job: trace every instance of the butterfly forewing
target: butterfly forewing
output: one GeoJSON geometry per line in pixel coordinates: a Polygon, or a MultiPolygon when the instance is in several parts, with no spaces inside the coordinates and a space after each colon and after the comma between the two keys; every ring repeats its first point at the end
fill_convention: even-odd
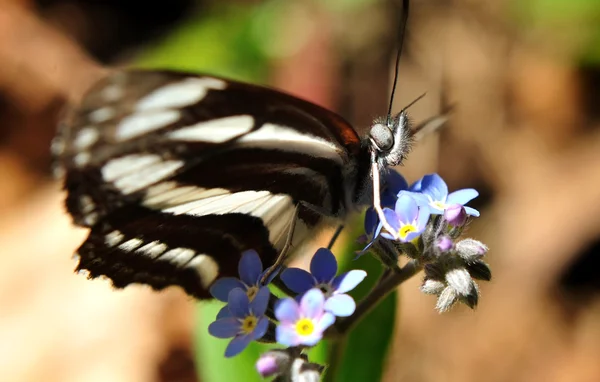
{"type": "Polygon", "coordinates": [[[298,208],[298,218],[293,238],[296,245],[325,217],[343,217],[363,173],[364,149],[355,131],[339,116],[318,106],[274,90],[208,76],[162,71],[125,71],[115,73],[96,84],[66,119],[53,146],[59,167],[65,175],[68,209],[77,224],[91,228],[90,236],[77,252],[80,257],[79,269],[88,270],[92,277],[107,275],[118,288],[133,282],[147,283],[159,289],[169,285],[179,285],[195,297],[208,297],[207,288],[218,277],[235,275],[241,251],[248,249],[257,249],[266,266],[271,265],[286,241],[298,208]]]}

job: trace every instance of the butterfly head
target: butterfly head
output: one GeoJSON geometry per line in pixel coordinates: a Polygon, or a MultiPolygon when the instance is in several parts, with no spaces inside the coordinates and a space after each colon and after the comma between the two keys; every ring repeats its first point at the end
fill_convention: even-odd
{"type": "Polygon", "coordinates": [[[369,138],[372,149],[376,153],[377,160],[382,167],[395,166],[401,164],[404,159],[410,151],[412,143],[412,133],[408,116],[404,109],[392,119],[386,120],[377,120],[371,127],[369,134],[369,138]]]}

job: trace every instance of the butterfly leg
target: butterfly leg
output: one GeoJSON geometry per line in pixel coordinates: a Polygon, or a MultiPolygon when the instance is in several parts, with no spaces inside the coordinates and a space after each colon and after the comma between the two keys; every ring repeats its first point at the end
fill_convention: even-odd
{"type": "Polygon", "coordinates": [[[331,250],[333,246],[337,240],[339,236],[343,230],[344,229],[344,225],[343,224],[339,224],[337,228],[329,242],[327,249],[331,250]]]}
{"type": "Polygon", "coordinates": [[[297,220],[298,219],[299,207],[296,205],[290,224],[287,234],[287,237],[283,247],[274,263],[264,274],[260,282],[264,285],[270,279],[274,272],[277,272],[280,267],[285,263],[290,252],[292,246],[292,242],[297,220]]]}

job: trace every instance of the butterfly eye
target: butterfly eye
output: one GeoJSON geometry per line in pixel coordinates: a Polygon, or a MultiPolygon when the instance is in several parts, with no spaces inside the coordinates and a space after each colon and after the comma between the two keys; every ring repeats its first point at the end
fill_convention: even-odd
{"type": "Polygon", "coordinates": [[[394,136],[392,131],[386,126],[380,123],[377,123],[372,126],[369,135],[369,137],[379,152],[388,152],[393,148],[394,144],[394,136]]]}

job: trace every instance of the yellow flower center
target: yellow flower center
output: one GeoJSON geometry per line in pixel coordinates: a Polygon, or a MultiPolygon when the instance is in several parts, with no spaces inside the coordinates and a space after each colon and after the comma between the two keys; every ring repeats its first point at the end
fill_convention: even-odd
{"type": "Polygon", "coordinates": [[[257,317],[253,316],[254,315],[249,315],[244,318],[241,324],[241,329],[243,333],[248,334],[252,332],[255,328],[257,325],[258,321],[257,317]]]}
{"type": "Polygon", "coordinates": [[[404,225],[399,229],[398,234],[402,239],[404,239],[411,233],[417,231],[417,227],[416,227],[412,224],[407,224],[405,225],[404,225]]]}
{"type": "Polygon", "coordinates": [[[250,302],[254,299],[259,290],[257,286],[252,286],[248,288],[246,293],[250,302]]]}
{"type": "Polygon", "coordinates": [[[306,336],[311,335],[314,331],[315,328],[313,323],[310,319],[306,318],[301,318],[303,319],[298,320],[296,324],[296,332],[301,336],[306,336]]]}
{"type": "Polygon", "coordinates": [[[439,209],[444,210],[446,207],[445,203],[444,203],[440,201],[435,201],[431,204],[435,207],[439,209]]]}

